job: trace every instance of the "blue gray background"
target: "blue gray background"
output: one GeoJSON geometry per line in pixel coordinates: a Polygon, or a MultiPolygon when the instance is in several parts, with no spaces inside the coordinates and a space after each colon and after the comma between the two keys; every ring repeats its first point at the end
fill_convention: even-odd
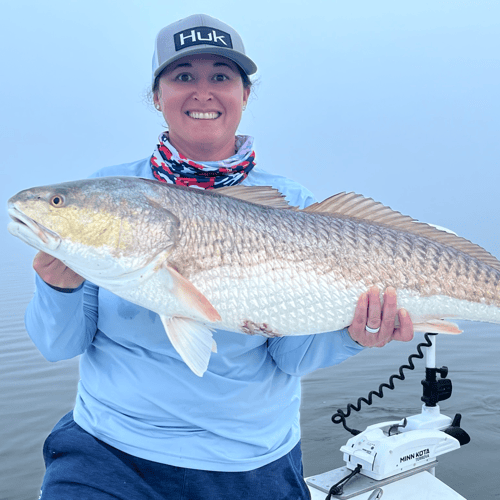
{"type": "MultiPolygon", "coordinates": [[[[93,0],[0,0],[0,149],[2,153],[0,195],[5,201],[19,190],[32,186],[82,178],[102,167],[149,156],[164,125],[160,115],[143,100],[150,83],[151,60],[155,35],[164,25],[196,12],[205,12],[234,26],[243,35],[248,53],[259,65],[257,88],[241,122],[240,133],[255,135],[258,165],[300,181],[322,199],[340,191],[354,191],[369,196],[415,218],[448,227],[500,257],[499,217],[500,99],[500,2],[496,0],[335,0],[287,1],[93,0]]],[[[24,310],[33,293],[32,257],[35,251],[5,232],[0,245],[0,500],[35,500],[43,477],[42,443],[55,422],[73,406],[78,376],[78,359],[52,363],[45,361],[29,339],[23,324],[24,310]]],[[[463,322],[464,335],[438,338],[438,365],[449,365],[454,395],[440,406],[449,417],[461,411],[464,427],[473,439],[465,448],[441,457],[436,475],[469,500],[498,497],[499,398],[498,325],[463,322]]],[[[412,344],[392,343],[383,349],[370,349],[336,367],[315,372],[303,380],[302,435],[305,475],[313,475],[344,465],[339,448],[350,436],[329,421],[332,413],[386,382],[423,338],[419,334],[412,344]]],[[[404,382],[396,382],[396,390],[354,416],[350,425],[362,429],[368,425],[419,413],[424,362],[420,361],[404,382]]],[[[0,222],[8,220],[4,209],[0,222]]]]}
{"type": "Polygon", "coordinates": [[[292,177],[307,186],[320,200],[341,191],[354,191],[373,198],[415,218],[448,227],[500,257],[499,217],[500,99],[500,3],[496,0],[380,0],[253,1],[239,2],[219,0],[207,1],[105,0],[65,1],[3,0],[0,27],[2,54],[1,108],[2,196],[6,199],[22,188],[85,177],[102,167],[149,156],[164,125],[161,116],[143,101],[150,81],[154,36],[164,25],[194,13],[205,12],[235,27],[244,39],[248,54],[258,63],[258,85],[240,126],[240,132],[255,136],[258,166],[292,177]]]}

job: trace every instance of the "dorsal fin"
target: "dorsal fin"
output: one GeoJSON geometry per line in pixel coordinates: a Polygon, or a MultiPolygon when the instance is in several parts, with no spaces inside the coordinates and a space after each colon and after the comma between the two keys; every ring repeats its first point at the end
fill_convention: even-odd
{"type": "Polygon", "coordinates": [[[494,268],[500,270],[500,261],[481,247],[461,237],[431,225],[417,221],[394,210],[374,200],[352,192],[348,193],[343,192],[326,199],[322,202],[313,204],[302,211],[311,213],[320,213],[331,216],[342,216],[366,221],[387,226],[396,229],[422,236],[445,245],[450,246],[472,257],[477,259],[494,268]]]}
{"type": "Polygon", "coordinates": [[[286,200],[283,194],[276,189],[270,186],[252,186],[237,185],[221,187],[214,191],[217,194],[221,194],[244,201],[280,209],[295,209],[286,200]]]}

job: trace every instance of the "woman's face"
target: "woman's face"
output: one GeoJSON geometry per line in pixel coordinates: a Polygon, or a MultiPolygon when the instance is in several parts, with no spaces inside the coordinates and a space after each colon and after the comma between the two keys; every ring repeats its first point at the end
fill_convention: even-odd
{"type": "Polygon", "coordinates": [[[251,89],[243,87],[241,76],[235,63],[224,57],[208,54],[200,54],[179,59],[167,67],[160,77],[158,90],[154,95],[155,104],[161,111],[168,125],[170,142],[177,150],[188,158],[201,161],[218,160],[228,158],[234,154],[235,134],[241,118],[243,106],[247,101],[251,89]]]}

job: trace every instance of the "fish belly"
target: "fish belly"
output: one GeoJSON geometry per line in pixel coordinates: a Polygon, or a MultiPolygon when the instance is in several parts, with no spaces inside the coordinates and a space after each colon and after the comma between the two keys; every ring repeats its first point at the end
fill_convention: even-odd
{"type": "MultiPolygon", "coordinates": [[[[269,266],[263,266],[264,273],[254,269],[251,275],[237,276],[229,269],[219,269],[200,273],[191,281],[205,295],[222,317],[222,322],[216,327],[248,334],[258,334],[266,336],[297,335],[313,334],[342,329],[351,324],[358,299],[372,285],[364,282],[350,283],[332,274],[316,275],[294,271],[269,271],[269,266]]],[[[427,321],[445,318],[500,323],[500,308],[493,305],[458,299],[444,295],[421,296],[416,290],[396,289],[398,300],[398,308],[405,308],[409,313],[414,323],[423,324],[427,321]]],[[[386,283],[375,283],[381,291],[386,288],[386,283]]]]}
{"type": "MultiPolygon", "coordinates": [[[[278,266],[260,265],[245,270],[229,266],[202,271],[190,277],[190,281],[209,301],[221,316],[221,321],[213,325],[217,328],[252,335],[257,334],[270,337],[314,334],[342,329],[351,324],[358,299],[373,284],[362,282],[350,283],[332,273],[316,274],[278,266]]],[[[425,324],[426,321],[445,318],[500,323],[500,308],[493,305],[463,300],[443,295],[422,296],[416,290],[396,289],[399,308],[406,308],[414,323],[425,324]]],[[[169,292],[170,280],[167,271],[159,271],[139,286],[112,291],[123,298],[167,317],[178,316],[199,319],[169,292]]],[[[375,283],[381,291],[387,287],[385,283],[375,283]]]]}
{"type": "Polygon", "coordinates": [[[255,266],[248,272],[235,275],[234,269],[215,269],[199,273],[191,281],[209,300],[222,317],[220,328],[248,334],[258,334],[271,337],[285,335],[306,335],[341,329],[351,323],[358,297],[368,289],[364,283],[349,284],[336,279],[332,274],[314,275],[289,269],[273,270],[266,266],[255,266]]]}

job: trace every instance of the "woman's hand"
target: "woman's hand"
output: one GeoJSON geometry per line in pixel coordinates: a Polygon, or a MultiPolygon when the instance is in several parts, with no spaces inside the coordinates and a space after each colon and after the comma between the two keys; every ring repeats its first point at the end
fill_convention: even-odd
{"type": "Polygon", "coordinates": [[[390,287],[384,292],[383,309],[381,305],[379,289],[374,285],[368,292],[361,295],[357,304],[352,324],[348,327],[348,331],[352,339],[361,345],[367,347],[382,347],[392,340],[405,341],[410,341],[413,337],[413,325],[408,312],[404,309],[397,310],[397,303],[396,290],[390,287]],[[366,330],[366,327],[373,329],[379,329],[378,333],[372,333],[366,330]],[[399,318],[399,327],[395,329],[395,322],[396,314],[399,318]]]}
{"type": "Polygon", "coordinates": [[[33,262],[33,268],[38,274],[47,284],[60,288],[76,289],[83,283],[84,279],[69,268],[61,261],[50,255],[40,251],[36,255],[33,262]]]}

